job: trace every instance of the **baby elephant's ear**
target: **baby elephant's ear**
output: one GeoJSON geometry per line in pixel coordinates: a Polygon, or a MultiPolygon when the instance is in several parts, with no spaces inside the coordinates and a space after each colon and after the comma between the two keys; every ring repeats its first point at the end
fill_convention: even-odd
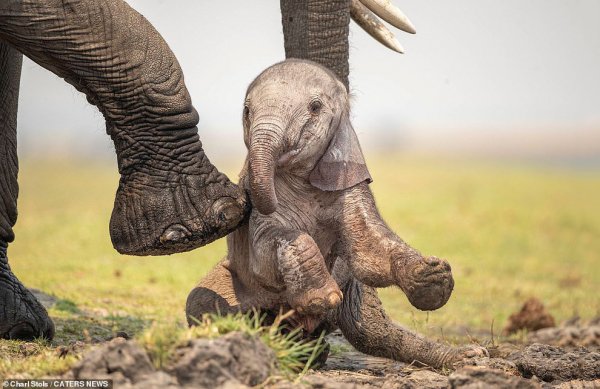
{"type": "Polygon", "coordinates": [[[341,120],[340,126],[334,135],[327,149],[311,173],[309,178],[312,185],[324,191],[336,191],[350,188],[364,181],[372,182],[372,179],[367,168],[361,148],[356,134],[351,124],[348,116],[346,114],[341,120]]]}

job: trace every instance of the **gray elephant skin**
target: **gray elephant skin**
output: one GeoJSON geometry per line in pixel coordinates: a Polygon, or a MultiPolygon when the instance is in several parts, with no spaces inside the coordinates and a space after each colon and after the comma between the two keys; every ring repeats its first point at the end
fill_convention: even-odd
{"type": "Polygon", "coordinates": [[[289,321],[303,327],[309,334],[319,330],[339,327],[347,339],[358,349],[369,354],[391,358],[409,363],[416,361],[438,368],[450,365],[465,358],[485,355],[483,350],[477,347],[457,348],[432,342],[395,325],[389,320],[376,296],[375,287],[398,286],[417,309],[436,310],[448,301],[454,285],[450,267],[447,261],[433,257],[424,257],[400,239],[384,222],[378,212],[368,184],[371,180],[355,133],[350,122],[348,93],[343,83],[329,70],[311,61],[291,59],[268,68],[250,85],[246,96],[243,119],[244,139],[248,149],[248,156],[240,176],[240,185],[250,192],[254,207],[247,222],[228,237],[228,256],[189,294],[186,311],[191,325],[204,314],[213,312],[228,313],[256,310],[274,313],[291,309],[295,312],[289,321]]]}

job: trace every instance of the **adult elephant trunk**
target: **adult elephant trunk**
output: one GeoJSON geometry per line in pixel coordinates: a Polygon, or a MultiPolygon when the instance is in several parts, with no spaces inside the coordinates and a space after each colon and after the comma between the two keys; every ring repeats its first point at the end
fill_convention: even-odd
{"type": "Polygon", "coordinates": [[[280,0],[286,58],[296,58],[314,61],[332,70],[345,85],[349,89],[349,45],[348,41],[350,17],[350,8],[351,0],[280,0]]]}
{"type": "Polygon", "coordinates": [[[250,190],[253,204],[261,214],[267,215],[275,212],[278,202],[274,182],[275,170],[282,147],[282,130],[280,125],[264,121],[259,121],[252,126],[249,153],[249,168],[250,190]]]}

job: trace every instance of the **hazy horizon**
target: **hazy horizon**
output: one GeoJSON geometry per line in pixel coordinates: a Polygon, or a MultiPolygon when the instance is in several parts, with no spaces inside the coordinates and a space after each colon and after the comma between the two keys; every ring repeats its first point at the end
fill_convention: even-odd
{"type": "MultiPolygon", "coordinates": [[[[600,2],[589,0],[568,3],[559,0],[505,1],[439,1],[395,0],[417,26],[417,35],[396,33],[407,53],[400,55],[385,49],[352,23],[351,30],[351,86],[353,97],[353,123],[366,150],[409,151],[529,158],[573,158],[600,159],[600,27],[596,16],[600,14],[600,2]]],[[[167,40],[183,67],[187,85],[201,118],[199,130],[209,157],[216,159],[244,154],[240,120],[243,96],[247,85],[260,71],[284,57],[278,1],[244,1],[202,3],[185,0],[130,0],[130,4],[148,18],[167,40]]],[[[19,119],[19,144],[21,156],[26,158],[48,155],[66,155],[104,159],[114,158],[110,139],[105,134],[103,119],[96,109],[88,105],[83,95],[47,71],[26,59],[23,72],[19,119]]]]}

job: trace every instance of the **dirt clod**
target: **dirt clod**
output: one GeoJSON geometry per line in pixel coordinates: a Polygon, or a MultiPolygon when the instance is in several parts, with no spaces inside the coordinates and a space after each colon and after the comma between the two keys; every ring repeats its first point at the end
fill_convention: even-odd
{"type": "Polygon", "coordinates": [[[541,385],[536,382],[512,375],[500,370],[477,366],[466,366],[453,373],[448,377],[450,388],[473,389],[485,389],[489,388],[506,389],[532,389],[541,388],[541,385]]]}
{"type": "Polygon", "coordinates": [[[528,341],[532,343],[541,343],[565,347],[585,347],[596,348],[600,347],[600,324],[596,318],[588,322],[583,322],[577,318],[568,321],[559,327],[541,329],[537,331],[533,332],[528,335],[528,341]]]}
{"type": "MultiPolygon", "coordinates": [[[[564,348],[543,344],[535,344],[527,346],[515,344],[501,344],[492,349],[492,357],[472,358],[466,361],[447,377],[443,372],[421,369],[399,362],[365,355],[353,349],[338,331],[326,337],[335,351],[320,369],[312,370],[298,382],[279,380],[272,375],[276,374],[274,353],[257,338],[241,333],[232,333],[217,339],[194,339],[177,349],[164,370],[156,370],[144,349],[134,341],[117,338],[90,351],[65,378],[113,378],[116,387],[133,388],[173,388],[177,387],[210,388],[238,388],[264,384],[270,389],[315,388],[327,389],[352,388],[380,389],[407,388],[545,388],[583,389],[600,387],[600,350],[596,348],[570,347],[564,348]]],[[[558,328],[578,326],[584,332],[594,331],[595,322],[585,324],[570,322],[558,328]]],[[[539,337],[539,330],[530,334],[539,337]]]]}
{"type": "Polygon", "coordinates": [[[134,342],[129,342],[122,338],[115,338],[115,339],[90,352],[72,369],[71,373],[74,379],[113,379],[115,385],[132,384],[146,379],[146,376],[154,372],[154,369],[148,356],[141,346],[134,342]]]}
{"type": "Polygon", "coordinates": [[[507,324],[504,329],[504,334],[511,334],[524,329],[531,331],[535,331],[543,328],[554,327],[555,325],[555,321],[552,315],[548,312],[546,310],[542,302],[535,298],[531,298],[526,301],[519,312],[515,313],[510,316],[507,324]]]}
{"type": "Polygon", "coordinates": [[[274,353],[258,339],[244,333],[232,333],[220,338],[212,340],[194,339],[185,346],[177,350],[175,358],[177,362],[168,370],[175,376],[182,385],[193,385],[197,387],[213,387],[221,385],[229,381],[238,382],[249,386],[253,386],[263,383],[273,372],[275,361],[274,353]]]}
{"type": "Polygon", "coordinates": [[[515,363],[522,375],[528,378],[534,375],[545,381],[565,381],[581,379],[588,380],[600,379],[600,352],[592,352],[583,347],[569,351],[553,346],[542,344],[534,344],[527,347],[523,352],[517,353],[510,357],[515,363]]]}
{"type": "Polygon", "coordinates": [[[128,341],[122,337],[116,338],[88,353],[64,378],[79,379],[113,379],[115,387],[149,388],[190,387],[196,388],[235,387],[255,386],[262,383],[274,373],[275,361],[274,353],[257,338],[241,333],[232,333],[217,339],[192,339],[188,344],[177,349],[174,362],[163,371],[156,371],[146,351],[134,341],[128,341]]]}

